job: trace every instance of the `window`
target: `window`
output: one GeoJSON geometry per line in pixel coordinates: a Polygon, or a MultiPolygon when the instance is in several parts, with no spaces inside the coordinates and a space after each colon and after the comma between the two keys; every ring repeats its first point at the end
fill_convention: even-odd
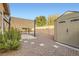
{"type": "Polygon", "coordinates": [[[58,23],[65,23],[65,21],[61,21],[58,23]]]}
{"type": "Polygon", "coordinates": [[[79,21],[79,19],[75,19],[71,20],[71,22],[78,21],[79,21]]]}

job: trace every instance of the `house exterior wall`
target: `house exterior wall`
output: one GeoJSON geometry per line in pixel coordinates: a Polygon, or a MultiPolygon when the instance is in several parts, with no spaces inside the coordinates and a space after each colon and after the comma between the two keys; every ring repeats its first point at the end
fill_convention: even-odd
{"type": "Polygon", "coordinates": [[[30,32],[32,29],[33,27],[34,29],[34,21],[26,19],[14,17],[11,17],[11,27],[19,29],[21,31],[26,31],[26,33],[29,29],[30,32]]]}
{"type": "Polygon", "coordinates": [[[75,47],[79,48],[79,26],[78,26],[79,24],[79,20],[75,21],[72,21],[70,20],[79,19],[79,13],[73,13],[71,14],[67,14],[63,16],[58,19],[57,20],[55,23],[55,40],[62,43],[75,47]],[[62,23],[60,23],[58,22],[62,22],[60,21],[66,21],[62,23]]]}

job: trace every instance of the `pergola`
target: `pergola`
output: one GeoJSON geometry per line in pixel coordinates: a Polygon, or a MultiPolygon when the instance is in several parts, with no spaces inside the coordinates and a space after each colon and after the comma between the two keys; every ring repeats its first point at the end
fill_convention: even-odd
{"type": "Polygon", "coordinates": [[[10,23],[11,19],[10,15],[9,6],[7,3],[0,3],[0,9],[1,21],[1,31],[3,35],[5,28],[5,26],[7,26],[5,23],[9,24],[8,25],[8,30],[10,30],[10,23]]]}

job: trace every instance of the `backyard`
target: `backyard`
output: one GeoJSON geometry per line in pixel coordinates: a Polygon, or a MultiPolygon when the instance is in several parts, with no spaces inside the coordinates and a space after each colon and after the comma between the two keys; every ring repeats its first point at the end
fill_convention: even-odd
{"type": "Polygon", "coordinates": [[[25,34],[25,33],[21,35],[21,41],[20,39],[21,45],[17,50],[12,50],[4,52],[1,52],[0,55],[5,56],[59,56],[72,55],[79,55],[79,52],[74,50],[74,51],[71,49],[64,46],[58,44],[54,41],[53,40],[54,35],[53,34],[53,29],[45,29],[43,30],[44,29],[38,30],[36,32],[36,37],[33,37],[35,36],[25,34]]]}
{"type": "MultiPolygon", "coordinates": [[[[49,15],[49,12],[47,15],[44,13],[48,13],[43,11],[45,11],[44,9],[42,12],[41,4],[12,4],[3,3],[1,4],[0,5],[2,7],[0,7],[2,11],[1,12],[1,17],[0,15],[1,21],[0,19],[1,24],[0,27],[1,25],[0,33],[1,31],[0,38],[0,56],[76,56],[78,55],[79,57],[79,51],[78,47],[79,41],[78,43],[79,33],[79,29],[78,31],[79,27],[76,25],[79,25],[79,23],[76,21],[79,21],[79,17],[77,18],[79,12],[75,11],[67,12],[69,13],[64,13],[64,17],[62,13],[62,16],[61,13],[57,14],[55,14],[51,15],[53,9],[51,9],[54,4],[50,5],[51,4],[45,4],[45,5],[43,3],[43,8],[45,7],[48,10],[48,9],[51,10],[49,15]],[[15,17],[11,15],[10,14],[9,6],[10,5],[11,13],[12,14],[16,13],[15,17]],[[28,6],[28,9],[30,5],[31,8],[32,6],[36,9],[35,10],[29,9],[28,10],[27,9],[28,6]],[[39,10],[41,9],[42,14],[40,14],[39,10]],[[15,5],[17,6],[15,11],[14,12],[15,6],[15,5]],[[69,22],[70,19],[71,25],[70,23],[66,23],[64,22],[69,22]],[[33,14],[31,13],[30,12],[30,11],[34,12],[33,14]],[[21,7],[18,7],[18,5],[23,7],[19,8],[21,7]],[[44,6],[46,5],[48,5],[48,7],[46,7],[44,6]],[[41,8],[39,9],[40,8],[36,8],[39,6],[41,8]],[[73,19],[72,20],[69,18],[73,18],[73,19]],[[50,6],[52,7],[49,8],[49,5],[50,6]],[[26,10],[28,11],[26,13],[26,10]],[[23,12],[21,11],[25,11],[25,12],[23,12]],[[33,6],[36,6],[37,7],[35,7],[33,6]],[[19,10],[20,12],[17,11],[19,10]],[[19,17],[24,17],[22,18],[19,17]],[[26,18],[29,17],[28,19],[26,18]],[[39,13],[37,13],[38,11],[39,13]],[[74,18],[72,17],[76,17],[74,18]],[[38,5],[38,6],[37,6],[36,5],[38,5]],[[26,8],[25,7],[26,5],[26,8]],[[21,12],[23,13],[20,13],[21,12]],[[33,15],[30,15],[31,14],[33,15]],[[33,18],[30,18],[31,17],[33,18]],[[62,21],[63,20],[65,21],[62,21]]],[[[63,10],[62,12],[64,12],[63,10]]],[[[62,4],[61,5],[62,7],[62,4]]]]}

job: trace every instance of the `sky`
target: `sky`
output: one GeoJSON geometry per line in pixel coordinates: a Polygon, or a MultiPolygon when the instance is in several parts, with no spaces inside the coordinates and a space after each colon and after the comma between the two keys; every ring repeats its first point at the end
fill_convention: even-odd
{"type": "Polygon", "coordinates": [[[34,20],[36,16],[45,16],[46,18],[51,15],[57,15],[55,14],[59,15],[62,14],[66,11],[70,10],[71,11],[79,11],[79,4],[77,3],[71,3],[73,4],[69,3],[11,3],[9,4],[10,8],[11,16],[22,18],[27,19],[34,20]]]}

